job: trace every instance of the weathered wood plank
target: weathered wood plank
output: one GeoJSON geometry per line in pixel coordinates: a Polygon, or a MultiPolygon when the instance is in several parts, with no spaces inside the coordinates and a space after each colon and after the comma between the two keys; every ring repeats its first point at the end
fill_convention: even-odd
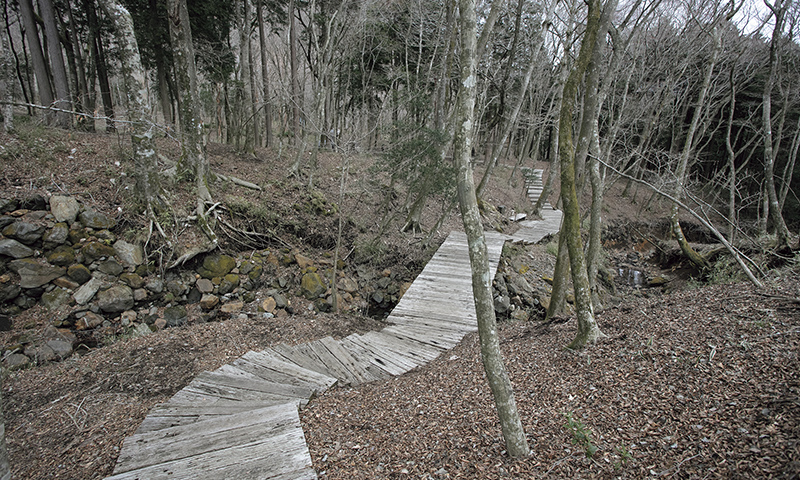
{"type": "Polygon", "coordinates": [[[425,343],[414,340],[404,336],[396,335],[385,329],[378,332],[368,332],[361,337],[368,339],[379,345],[383,345],[389,351],[408,357],[421,365],[429,362],[437,358],[440,354],[442,350],[431,346],[425,343]]]}
{"type": "Polygon", "coordinates": [[[322,380],[309,381],[296,377],[285,371],[279,371],[287,365],[293,365],[290,371],[299,371],[301,367],[287,362],[283,362],[263,354],[263,356],[257,360],[253,357],[247,358],[243,357],[234,361],[232,365],[267,381],[295,386],[308,389],[313,394],[321,392],[326,390],[336,383],[337,379],[319,374],[308,370],[302,369],[317,376],[322,380]]]}
{"type": "Polygon", "coordinates": [[[341,340],[342,346],[350,351],[354,357],[364,362],[368,362],[383,370],[391,376],[398,376],[416,367],[416,366],[387,354],[386,352],[376,351],[373,346],[365,342],[356,335],[358,334],[353,334],[341,340]]]}
{"type": "Polygon", "coordinates": [[[182,426],[133,436],[125,440],[114,475],[109,480],[138,479],[156,480],[181,478],[199,480],[228,478],[237,479],[316,478],[303,434],[296,408],[290,404],[205,421],[186,426],[182,426]]]}
{"type": "Polygon", "coordinates": [[[319,340],[320,343],[326,347],[329,352],[333,355],[349,370],[359,379],[361,383],[375,381],[386,377],[386,373],[382,370],[374,368],[371,364],[364,364],[356,359],[348,350],[342,347],[341,343],[328,336],[319,340]]]}

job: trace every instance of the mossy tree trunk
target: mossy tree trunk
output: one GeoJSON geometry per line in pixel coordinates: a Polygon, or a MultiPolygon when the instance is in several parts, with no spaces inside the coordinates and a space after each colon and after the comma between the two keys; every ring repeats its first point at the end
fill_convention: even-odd
{"type": "Polygon", "coordinates": [[[159,202],[158,195],[160,191],[159,178],[156,171],[157,153],[154,139],[155,127],[151,117],[151,108],[147,95],[147,82],[134,32],[131,14],[115,0],[97,0],[113,25],[115,41],[117,45],[117,56],[121,66],[120,71],[123,82],[128,116],[131,123],[131,138],[133,150],[137,195],[145,210],[151,216],[153,212],[153,205],[159,202]]]}
{"type": "MultiPolygon", "coordinates": [[[[775,17],[775,24],[770,44],[769,57],[769,74],[765,84],[762,99],[762,118],[764,137],[764,171],[767,200],[769,210],[768,215],[775,229],[780,244],[785,245],[789,243],[790,233],[783,217],[777,195],[774,180],[774,168],[776,153],[775,143],[772,130],[771,105],[772,101],[771,94],[777,75],[777,70],[779,66],[779,50],[782,40],[782,31],[785,14],[791,4],[791,0],[776,0],[774,4],[764,1],[775,17]]],[[[778,135],[778,143],[780,140],[780,135],[778,135]]]]}
{"type": "Polygon", "coordinates": [[[7,133],[14,131],[13,120],[13,87],[15,83],[13,73],[13,59],[11,51],[5,44],[5,36],[0,35],[0,101],[5,102],[2,108],[2,112],[4,127],[4,131],[7,133]]]}
{"type": "Polygon", "coordinates": [[[205,144],[203,115],[199,97],[194,49],[186,0],[168,0],[169,24],[170,36],[173,49],[174,67],[179,99],[179,114],[182,152],[179,165],[182,170],[191,172],[191,176],[195,179],[198,204],[198,214],[204,214],[203,202],[212,201],[208,185],[210,173],[205,144]]]}
{"type": "Polygon", "coordinates": [[[460,88],[457,96],[454,117],[455,128],[454,143],[454,157],[458,171],[458,194],[463,223],[467,236],[472,275],[472,284],[477,316],[482,360],[489,384],[494,397],[508,454],[515,457],[527,456],[530,452],[516,405],[511,384],[505,369],[501,354],[491,291],[491,280],[487,249],[479,212],[471,163],[471,157],[476,87],[476,25],[475,0],[458,0],[461,37],[460,88]]]}
{"type": "Polygon", "coordinates": [[[583,252],[580,227],[580,215],[576,188],[575,167],[575,153],[573,141],[573,116],[575,101],[579,86],[589,65],[596,42],[600,23],[601,5],[600,0],[590,0],[586,29],[578,58],[564,85],[562,104],[559,121],[559,155],[561,167],[561,196],[564,214],[560,236],[565,243],[569,252],[571,274],[573,283],[578,330],[575,339],[569,344],[568,348],[579,349],[588,344],[595,343],[602,334],[594,318],[588,277],[583,252]]]}

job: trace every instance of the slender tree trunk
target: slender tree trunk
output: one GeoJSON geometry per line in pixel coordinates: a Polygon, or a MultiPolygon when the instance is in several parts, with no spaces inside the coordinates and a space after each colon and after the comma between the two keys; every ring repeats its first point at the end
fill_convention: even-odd
{"type": "Polygon", "coordinates": [[[775,24],[770,44],[769,65],[769,75],[765,83],[762,101],[762,117],[764,137],[764,168],[765,183],[769,213],[769,218],[772,222],[781,245],[788,245],[790,234],[782,214],[776,191],[774,179],[774,169],[776,154],[773,137],[771,113],[771,94],[776,78],[779,65],[779,51],[785,14],[791,4],[791,0],[776,0],[773,6],[765,2],[772,11],[775,17],[775,24]]]}
{"type": "Polygon", "coordinates": [[[96,12],[94,0],[83,0],[90,32],[90,45],[95,62],[101,97],[103,104],[107,132],[112,132],[116,130],[114,122],[114,111],[105,53],[100,32],[100,27],[96,12]]]}
{"type": "Polygon", "coordinates": [[[261,62],[261,71],[263,86],[264,114],[264,127],[265,147],[270,147],[273,143],[272,120],[272,108],[270,94],[270,90],[269,73],[267,63],[267,49],[265,28],[263,16],[263,0],[259,0],[257,7],[257,15],[259,34],[259,42],[261,62]]]}
{"type": "Polygon", "coordinates": [[[513,457],[527,456],[530,452],[516,405],[511,384],[505,369],[501,354],[491,291],[491,282],[487,249],[481,222],[470,161],[471,157],[476,87],[476,27],[475,0],[458,0],[461,30],[461,75],[455,115],[454,156],[458,170],[458,195],[464,227],[467,234],[472,276],[473,293],[477,315],[482,359],[490,387],[493,393],[508,453],[513,457]]]}
{"type": "Polygon", "coordinates": [[[240,62],[239,69],[242,102],[240,115],[241,119],[241,128],[244,139],[242,150],[246,153],[254,153],[255,128],[253,114],[253,103],[251,81],[250,54],[250,9],[248,0],[240,0],[239,5],[241,9],[240,24],[240,33],[239,58],[240,62]]]}
{"type": "Polygon", "coordinates": [[[13,64],[13,58],[10,49],[6,48],[5,39],[0,34],[0,101],[5,102],[2,108],[2,114],[5,133],[13,132],[14,128],[13,107],[13,87],[14,83],[13,64]]]}
{"type": "Polygon", "coordinates": [[[734,71],[732,67],[730,74],[730,86],[729,109],[726,128],[726,150],[728,158],[728,168],[729,172],[728,183],[728,219],[729,223],[728,230],[728,238],[731,243],[735,243],[737,225],[738,225],[736,210],[736,176],[735,153],[732,141],[732,129],[734,120],[736,87],[734,80],[734,71]]]}
{"type": "MultiPolygon", "coordinates": [[[[92,114],[94,106],[89,104],[89,98],[86,71],[87,71],[81,47],[81,42],[78,36],[77,26],[73,14],[72,0],[67,0],[67,10],[69,25],[69,32],[71,40],[73,55],[75,62],[75,80],[77,92],[74,96],[76,105],[76,109],[84,113],[92,114]]],[[[82,127],[94,132],[94,121],[90,118],[82,127]]]]}
{"type": "MultiPolygon", "coordinates": [[[[721,32],[715,24],[711,33],[713,44],[711,58],[707,64],[697,101],[689,128],[687,132],[683,148],[679,157],[675,175],[675,187],[674,196],[678,201],[682,198],[687,178],[688,164],[694,145],[694,140],[704,109],[706,98],[710,89],[712,74],[722,46],[721,32]]],[[[679,208],[677,201],[672,203],[670,218],[671,230],[679,245],[681,250],[688,260],[699,269],[703,270],[708,267],[708,262],[690,246],[683,233],[678,216],[679,208]]]]}
{"type": "MultiPolygon", "coordinates": [[[[44,25],[45,33],[48,39],[47,43],[48,55],[50,63],[54,89],[57,96],[54,107],[68,111],[72,110],[69,84],[55,18],[56,13],[51,0],[39,0],[41,10],[41,14],[44,25]]],[[[57,112],[56,115],[58,125],[63,128],[68,128],[72,125],[71,118],[71,114],[67,112],[57,112]]]]}
{"type": "MultiPolygon", "coordinates": [[[[54,99],[52,87],[38,32],[38,30],[35,20],[33,6],[31,0],[19,0],[20,11],[25,29],[25,35],[28,40],[30,54],[39,94],[39,100],[41,105],[47,107],[53,106],[54,99]]],[[[55,117],[51,112],[45,115],[49,122],[55,117]]]]}
{"type": "Polygon", "coordinates": [[[297,29],[295,15],[295,8],[296,10],[295,0],[290,0],[288,9],[289,17],[289,36],[290,58],[291,103],[293,140],[295,144],[301,136],[300,127],[300,102],[297,51],[297,29]]]}
{"type": "MultiPolygon", "coordinates": [[[[25,81],[30,78],[23,74],[21,63],[14,44],[14,38],[12,35],[10,25],[10,21],[7,8],[3,8],[3,14],[6,34],[8,42],[8,48],[14,60],[14,67],[22,92],[25,103],[32,104],[33,102],[28,93],[30,83],[25,81]]],[[[26,108],[29,116],[33,116],[33,109],[29,104],[26,108]]],[[[21,36],[22,40],[24,45],[24,36],[21,36]]],[[[13,81],[9,84],[13,86],[13,81]]]]}
{"type": "Polygon", "coordinates": [[[561,196],[564,213],[561,234],[569,252],[571,274],[573,283],[578,330],[576,337],[568,346],[573,349],[583,348],[587,344],[593,344],[603,335],[595,321],[581,239],[580,222],[580,215],[577,196],[575,170],[575,153],[573,143],[573,115],[575,100],[582,79],[589,65],[596,44],[600,22],[601,8],[601,0],[590,0],[587,18],[587,24],[578,59],[564,86],[559,123],[559,154],[561,166],[561,196]]]}
{"type": "Polygon", "coordinates": [[[128,11],[115,0],[99,0],[99,4],[114,26],[114,38],[117,45],[117,53],[121,67],[121,72],[127,103],[127,111],[131,126],[131,138],[133,150],[137,194],[148,215],[153,216],[153,205],[157,203],[160,189],[157,168],[157,156],[154,138],[155,130],[150,114],[151,110],[147,96],[147,81],[135,37],[132,18],[128,11]]]}

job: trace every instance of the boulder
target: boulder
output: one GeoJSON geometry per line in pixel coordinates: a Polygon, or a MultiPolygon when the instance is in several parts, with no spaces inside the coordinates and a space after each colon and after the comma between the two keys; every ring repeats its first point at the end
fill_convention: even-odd
{"type": "Polygon", "coordinates": [[[499,314],[504,314],[509,311],[511,303],[508,296],[501,295],[494,298],[494,305],[495,311],[499,314]]]}
{"type": "Polygon", "coordinates": [[[198,279],[195,285],[199,292],[203,294],[207,294],[212,293],[214,289],[214,285],[211,281],[207,279],[202,278],[198,279]]]}
{"type": "Polygon", "coordinates": [[[235,274],[226,274],[218,286],[218,293],[221,295],[225,295],[233,291],[239,284],[239,275],[235,274]]]}
{"type": "Polygon", "coordinates": [[[144,253],[142,247],[138,245],[131,244],[122,240],[118,240],[113,245],[117,257],[124,265],[135,267],[142,264],[144,261],[144,253]]]}
{"type": "Polygon", "coordinates": [[[188,314],[185,307],[181,306],[173,306],[165,308],[163,315],[168,327],[173,327],[182,325],[186,323],[188,319],[188,314]]]}
{"type": "Polygon", "coordinates": [[[0,285],[0,302],[5,302],[11,300],[18,297],[21,292],[21,288],[17,285],[13,283],[4,283],[0,285]]]}
{"type": "Polygon", "coordinates": [[[19,203],[17,199],[10,199],[0,198],[0,213],[10,212],[15,210],[19,208],[19,203]]]}
{"type": "Polygon", "coordinates": [[[306,298],[315,299],[326,292],[327,288],[319,275],[315,272],[310,272],[305,274],[304,274],[301,280],[301,287],[302,293],[306,298]]]}
{"type": "Polygon", "coordinates": [[[119,276],[124,270],[121,264],[114,259],[112,258],[106,260],[99,263],[98,268],[99,271],[108,275],[115,276],[119,276]]]}
{"type": "Polygon", "coordinates": [[[67,196],[55,195],[50,198],[50,210],[57,222],[62,222],[73,223],[76,219],[80,209],[80,205],[75,197],[67,196]]]}
{"type": "Polygon", "coordinates": [[[34,254],[34,250],[11,238],[7,238],[3,239],[0,239],[0,254],[18,259],[30,257],[34,254]]]}
{"type": "Polygon", "coordinates": [[[277,306],[276,302],[274,298],[270,296],[265,299],[261,304],[261,309],[265,312],[274,314],[277,306]]]}
{"type": "Polygon", "coordinates": [[[86,227],[97,229],[110,229],[117,225],[114,219],[93,210],[89,209],[82,212],[78,215],[78,218],[82,224],[86,227]]]}
{"type": "Polygon", "coordinates": [[[218,296],[211,294],[207,293],[203,294],[199,302],[202,309],[206,311],[210,311],[211,310],[218,305],[220,300],[218,296]]]}
{"type": "Polygon", "coordinates": [[[57,223],[43,234],[42,239],[45,244],[45,249],[50,245],[60,245],[65,243],[69,236],[69,229],[66,223],[57,223]]]}
{"type": "Polygon", "coordinates": [[[49,310],[53,310],[68,303],[72,297],[67,291],[61,288],[55,288],[49,292],[46,292],[41,296],[40,301],[43,306],[49,310]]]}
{"type": "Polygon", "coordinates": [[[78,305],[84,305],[90,301],[96,294],[102,284],[102,280],[98,278],[94,277],[82,285],[72,296],[78,305]]]}
{"type": "Polygon", "coordinates": [[[84,245],[81,250],[87,262],[90,263],[104,257],[107,258],[112,257],[115,253],[114,248],[101,242],[93,241],[84,245]]]}
{"type": "Polygon", "coordinates": [[[285,309],[289,307],[290,303],[287,298],[283,295],[279,293],[276,292],[271,295],[274,299],[276,304],[276,308],[281,309],[285,309]]]}
{"type": "Polygon", "coordinates": [[[244,303],[240,301],[230,302],[225,304],[220,307],[220,312],[223,313],[229,314],[238,312],[242,310],[244,306],[244,303]]]}
{"type": "Polygon", "coordinates": [[[66,273],[66,269],[59,267],[55,267],[41,264],[32,259],[20,259],[9,262],[9,268],[20,275],[20,287],[25,288],[35,288],[44,285],[66,273]]]}
{"type": "Polygon", "coordinates": [[[295,254],[295,260],[300,268],[305,269],[313,265],[313,260],[308,257],[305,256],[298,253],[299,254],[295,254]]]}
{"type": "Polygon", "coordinates": [[[12,321],[10,317],[6,315],[0,315],[0,331],[11,331],[13,325],[12,321]]]}
{"type": "Polygon", "coordinates": [[[353,279],[346,277],[340,278],[337,284],[338,289],[348,293],[355,293],[358,289],[358,285],[353,279]]]}
{"type": "Polygon", "coordinates": [[[97,294],[97,302],[98,306],[102,311],[110,313],[116,313],[131,309],[134,305],[133,291],[126,285],[115,285],[107,289],[102,291],[97,294]]]}
{"type": "Polygon", "coordinates": [[[83,312],[83,314],[75,323],[75,330],[84,330],[93,329],[98,327],[102,325],[104,321],[104,317],[90,311],[86,311],[88,312],[83,312]]]}
{"type": "Polygon", "coordinates": [[[84,284],[92,278],[91,272],[85,265],[81,264],[70,265],[67,270],[67,274],[71,279],[80,284],[84,284]]]}
{"type": "Polygon", "coordinates": [[[3,360],[4,369],[13,370],[20,369],[25,367],[31,363],[31,359],[27,356],[23,354],[17,353],[13,353],[13,354],[6,356],[3,360]]]}
{"type": "Polygon", "coordinates": [[[236,266],[236,260],[231,256],[220,254],[216,254],[205,257],[203,264],[198,270],[198,272],[203,278],[210,279],[217,277],[223,277],[232,271],[236,266]]]}
{"type": "Polygon", "coordinates": [[[49,263],[59,266],[67,266],[73,264],[75,261],[75,252],[70,246],[62,245],[48,252],[46,256],[49,263]]]}
{"type": "Polygon", "coordinates": [[[62,276],[52,281],[54,285],[73,291],[77,290],[81,285],[75,282],[66,276],[62,276]]]}
{"type": "Polygon", "coordinates": [[[120,281],[121,281],[129,286],[134,289],[138,289],[143,287],[145,283],[144,279],[136,273],[132,273],[126,272],[119,275],[120,281]]]}
{"type": "Polygon", "coordinates": [[[2,234],[7,237],[17,240],[24,244],[31,244],[41,239],[46,227],[41,225],[23,221],[18,221],[8,225],[2,230],[2,234]]]}
{"type": "Polygon", "coordinates": [[[145,288],[151,292],[158,294],[163,292],[164,288],[164,284],[163,280],[157,277],[153,277],[148,280],[145,285],[145,288]]]}

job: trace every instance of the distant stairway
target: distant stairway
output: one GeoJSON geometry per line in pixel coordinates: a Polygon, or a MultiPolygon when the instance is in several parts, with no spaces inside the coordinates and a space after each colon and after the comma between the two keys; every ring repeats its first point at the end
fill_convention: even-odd
{"type": "MultiPolygon", "coordinates": [[[[295,480],[316,479],[297,410],[312,398],[336,384],[353,386],[402,374],[426,364],[457,344],[467,333],[477,331],[466,234],[452,231],[385,321],[391,325],[378,332],[350,335],[340,340],[329,337],[299,345],[280,344],[259,352],[250,352],[235,361],[212,372],[203,372],[168,401],[153,408],[135,434],[125,440],[113,475],[108,480],[137,479],[144,480],[177,479],[207,480],[230,479],[240,480],[257,479],[295,480]]],[[[520,237],[487,232],[486,239],[492,277],[496,272],[503,245],[509,239],[528,241],[538,235],[535,230],[559,229],[560,215],[557,220],[532,221],[520,237]]]]}

